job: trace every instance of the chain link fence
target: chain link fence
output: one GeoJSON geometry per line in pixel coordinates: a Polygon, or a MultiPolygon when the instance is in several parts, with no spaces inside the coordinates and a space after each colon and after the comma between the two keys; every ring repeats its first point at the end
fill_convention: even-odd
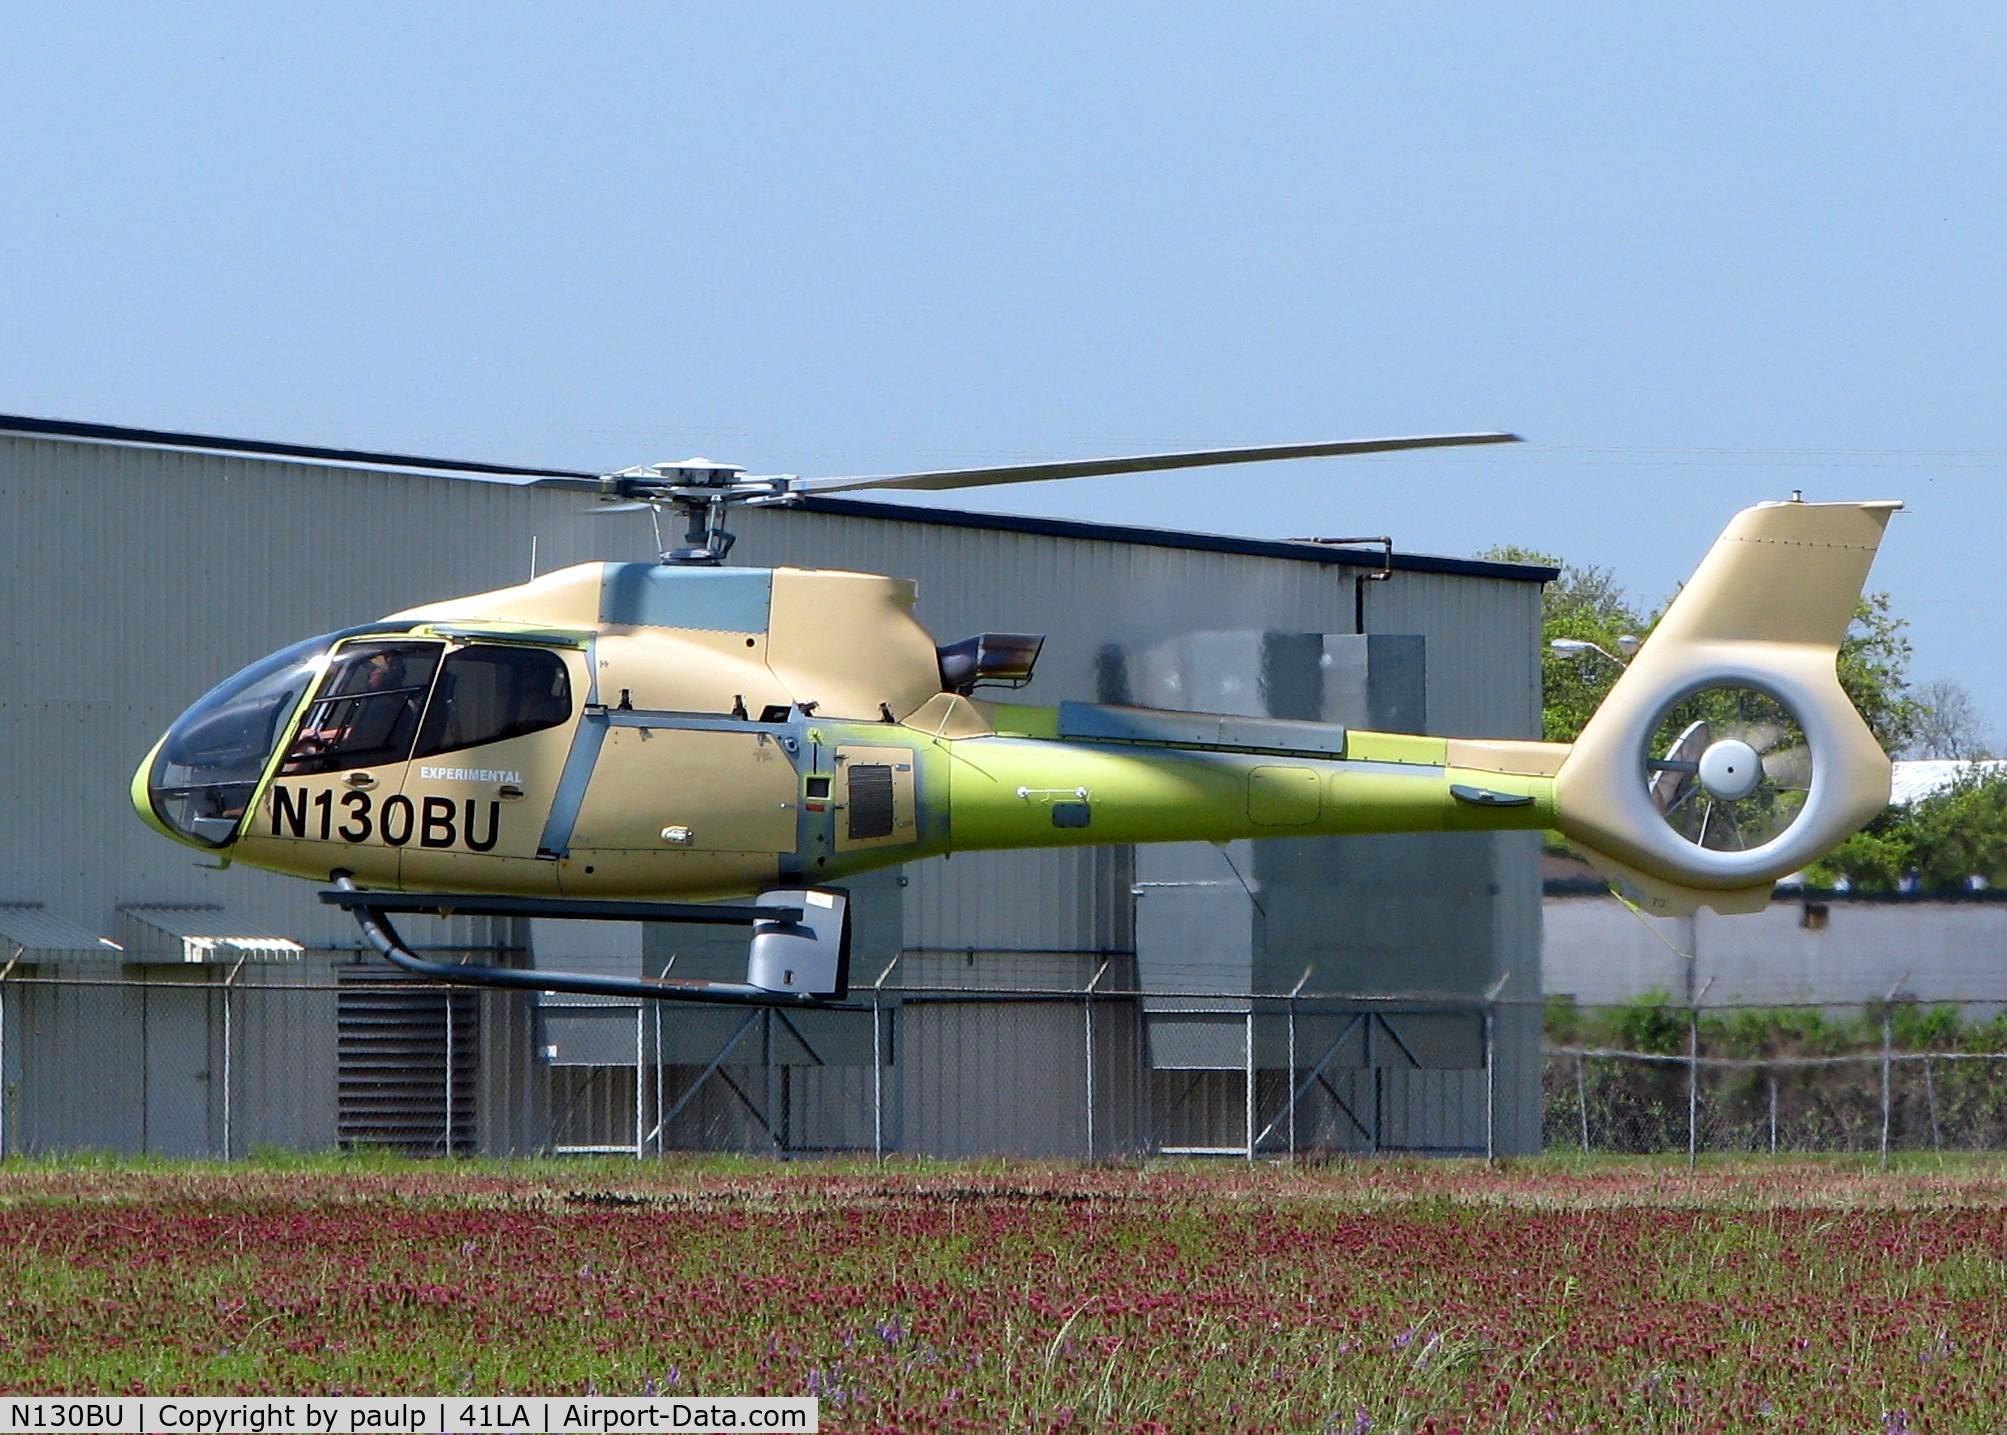
{"type": "Polygon", "coordinates": [[[1543,1144],[1546,1149],[1614,1153],[1869,1153],[2007,1150],[2007,1022],[2000,999],[1924,1004],[1896,1000],[1856,1007],[1683,1007],[1647,999],[1613,1008],[1549,1007],[1542,1077],[1543,1144]]]}
{"type": "Polygon", "coordinates": [[[0,1155],[96,1150],[229,1159],[270,1151],[391,1150],[415,1155],[621,1153],[644,1157],[675,1151],[1121,1159],[1157,1155],[1289,1158],[1397,1152],[1410,1154],[1875,1152],[2007,1149],[2007,1017],[2000,1002],[1843,1008],[1691,1008],[1656,999],[1605,1008],[1437,996],[1110,990],[1106,965],[1077,990],[898,984],[889,970],[837,1008],[772,1009],[499,992],[415,981],[354,953],[315,953],[289,965],[195,964],[111,973],[10,969],[0,976],[0,1155]]]}
{"type": "Polygon", "coordinates": [[[388,1150],[416,1155],[626,1153],[641,1157],[682,1150],[814,1155],[1025,1156],[1099,1160],[1170,1154],[1272,1157],[1391,1151],[1477,1154],[1530,1149],[1538,1134],[1538,1012],[1445,997],[1119,990],[1107,982],[1108,963],[1076,990],[900,984],[890,968],[836,1008],[780,1009],[494,991],[405,979],[396,969],[350,952],[310,952],[294,963],[0,971],[0,1155],[96,1150],[230,1159],[271,1151],[388,1150]]]}

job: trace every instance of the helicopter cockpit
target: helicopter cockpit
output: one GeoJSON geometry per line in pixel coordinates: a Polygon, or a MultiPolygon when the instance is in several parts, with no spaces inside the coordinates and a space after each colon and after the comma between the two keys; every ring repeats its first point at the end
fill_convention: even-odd
{"type": "Polygon", "coordinates": [[[287,722],[294,716],[301,698],[324,670],[335,635],[326,634],[300,641],[253,664],[221,682],[195,702],[169,728],[145,770],[147,807],[156,820],[184,841],[219,849],[229,843],[287,722]]]}
{"type": "Polygon", "coordinates": [[[368,633],[326,635],[303,641],[253,664],[204,695],[170,727],[145,771],[146,806],[161,824],[190,843],[219,849],[230,845],[276,751],[279,779],[362,771],[497,742],[566,724],[574,713],[569,672],[559,654],[533,646],[458,645],[385,633],[380,625],[368,633]]]}

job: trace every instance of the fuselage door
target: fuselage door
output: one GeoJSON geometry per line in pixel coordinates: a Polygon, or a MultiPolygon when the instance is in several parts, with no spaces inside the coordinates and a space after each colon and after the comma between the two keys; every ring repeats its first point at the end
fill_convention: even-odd
{"type": "Polygon", "coordinates": [[[556,861],[539,857],[539,845],[563,778],[590,680],[583,651],[493,642],[479,642],[453,648],[446,656],[403,783],[402,796],[410,807],[414,833],[404,848],[402,878],[405,887],[471,891],[556,892],[556,861]]]}
{"type": "Polygon", "coordinates": [[[436,641],[363,637],[336,646],[299,723],[287,735],[284,753],[236,847],[239,857],[262,867],[324,880],[333,869],[350,869],[364,884],[391,885],[398,881],[401,849],[416,835],[415,813],[401,802],[405,765],[417,736],[444,646],[436,641]]]}

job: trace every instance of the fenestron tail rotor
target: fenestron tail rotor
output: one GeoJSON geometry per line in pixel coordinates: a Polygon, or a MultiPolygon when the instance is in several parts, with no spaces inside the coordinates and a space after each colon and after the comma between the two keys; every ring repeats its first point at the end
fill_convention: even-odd
{"type": "Polygon", "coordinates": [[[1724,683],[1702,688],[1677,702],[1661,718],[1643,756],[1648,790],[1665,823],[1686,842],[1711,851],[1734,852],[1759,847],[1782,835],[1798,816],[1811,785],[1812,755],[1797,718],[1773,695],[1751,687],[1724,683]]]}
{"type": "Polygon", "coordinates": [[[716,564],[729,552],[734,538],[722,525],[730,506],[784,504],[818,494],[873,489],[939,490],[1236,464],[1517,442],[1517,435],[1497,431],[1198,450],[949,470],[931,470],[863,476],[803,477],[788,474],[752,475],[739,466],[695,458],[634,467],[603,476],[596,484],[599,497],[613,512],[639,507],[677,512],[685,521],[684,546],[662,552],[664,562],[716,564]]]}
{"type": "Polygon", "coordinates": [[[1839,682],[1835,663],[1877,547],[1898,504],[1886,501],[1815,504],[1796,500],[1758,505],[1736,515],[1573,745],[1556,776],[1557,826],[1617,886],[1650,913],[1675,915],[1706,906],[1723,913],[1760,910],[1777,880],[1802,869],[1871,819],[1889,800],[1891,765],[1839,682]],[[1695,794],[1670,812],[1683,773],[1653,782],[1670,762],[1691,763],[1695,794]],[[1707,739],[1672,753],[1695,722],[1707,722],[1707,739]],[[1750,741],[1768,724],[1781,730],[1774,743],[1750,741]]]}

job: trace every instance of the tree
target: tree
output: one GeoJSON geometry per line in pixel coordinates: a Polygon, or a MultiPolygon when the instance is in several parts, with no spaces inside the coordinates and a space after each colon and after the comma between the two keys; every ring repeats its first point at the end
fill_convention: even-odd
{"type": "Polygon", "coordinates": [[[1984,736],[1985,723],[1975,700],[1960,683],[1942,678],[1919,686],[1915,694],[1918,713],[1904,757],[1970,760],[1995,756],[1995,745],[1984,736]]]}
{"type": "Polygon", "coordinates": [[[2007,771],[1975,767],[1945,788],[1904,807],[1890,808],[1808,870],[1808,877],[1817,886],[1846,885],[1859,891],[1894,891],[1913,879],[1916,889],[1928,892],[1961,888],[1974,876],[1993,886],[2007,885],[2007,771]]]}
{"type": "Polygon", "coordinates": [[[1483,551],[1478,557],[1491,561],[1530,564],[1560,569],[1560,577],[1544,586],[1542,597],[1542,736],[1546,741],[1573,742],[1620,675],[1622,667],[1593,653],[1570,657],[1556,653],[1551,646],[1556,637],[1588,641],[1613,654],[1620,653],[1619,639],[1625,636],[1643,637],[1648,628],[1608,568],[1570,565],[1557,557],[1514,545],[1499,545],[1483,551]]]}
{"type": "MultiPolygon", "coordinates": [[[[1570,565],[1555,556],[1513,545],[1498,545],[1478,554],[1484,560],[1533,564],[1561,569],[1560,576],[1542,591],[1543,738],[1557,742],[1573,742],[1622,672],[1619,666],[1593,653],[1564,657],[1551,647],[1554,638],[1585,639],[1612,653],[1619,653],[1619,639],[1627,634],[1645,639],[1670,605],[1670,600],[1644,619],[1607,568],[1570,565]]],[[[1906,620],[1893,616],[1889,595],[1880,591],[1863,596],[1837,656],[1839,682],[1885,751],[1901,752],[1912,742],[1923,709],[1909,691],[1907,671],[1911,653],[1906,620]]]]}

